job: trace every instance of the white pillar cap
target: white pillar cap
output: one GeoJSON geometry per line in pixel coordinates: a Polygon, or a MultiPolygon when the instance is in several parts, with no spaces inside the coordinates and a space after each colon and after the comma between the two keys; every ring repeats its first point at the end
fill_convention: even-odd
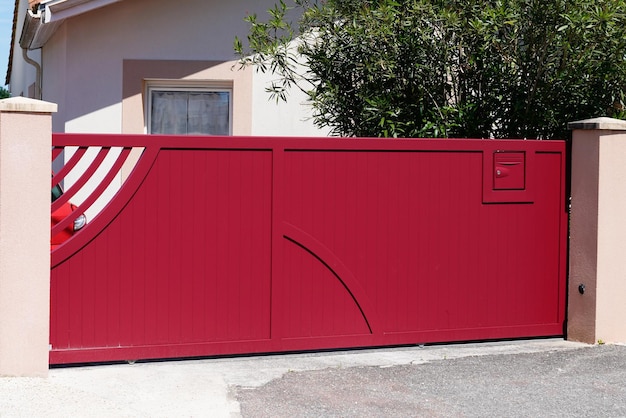
{"type": "Polygon", "coordinates": [[[37,113],[52,113],[57,112],[58,104],[34,99],[19,96],[0,100],[0,112],[14,112],[37,113]]]}
{"type": "Polygon", "coordinates": [[[573,130],[626,130],[626,121],[607,117],[600,117],[578,121],[570,122],[568,124],[568,129],[573,130]]]}

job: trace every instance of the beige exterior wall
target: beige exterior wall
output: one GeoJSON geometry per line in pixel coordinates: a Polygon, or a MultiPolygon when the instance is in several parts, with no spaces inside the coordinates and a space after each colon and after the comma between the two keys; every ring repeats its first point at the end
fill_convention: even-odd
{"type": "MultiPolygon", "coordinates": [[[[252,134],[260,136],[300,136],[311,137],[328,136],[330,128],[317,128],[312,121],[313,110],[308,100],[308,96],[295,86],[290,90],[287,102],[272,100],[266,90],[276,78],[273,74],[254,72],[252,80],[252,134]]],[[[302,87],[310,87],[306,85],[302,87]]]]}
{"type": "Polygon", "coordinates": [[[48,370],[50,278],[50,175],[51,113],[56,111],[56,105],[19,97],[0,100],[0,376],[46,376],[48,370]]]}
{"type": "Polygon", "coordinates": [[[605,342],[626,342],[626,223],[625,219],[626,209],[626,122],[603,118],[579,122],[569,125],[574,129],[572,149],[572,205],[570,241],[570,264],[568,318],[568,339],[590,343],[605,342]],[[579,291],[579,285],[584,285],[584,294],[579,291]]]}
{"type": "Polygon", "coordinates": [[[183,2],[173,2],[165,0],[135,0],[119,2],[67,19],[44,46],[41,59],[43,71],[43,99],[59,104],[59,112],[53,116],[53,132],[144,133],[145,80],[150,78],[180,80],[230,81],[233,85],[233,135],[280,135],[307,136],[324,134],[313,126],[310,107],[303,105],[304,97],[297,89],[290,103],[278,105],[269,100],[265,88],[273,77],[251,70],[239,71],[234,61],[233,42],[236,35],[245,40],[249,25],[242,19],[248,14],[257,13],[262,17],[275,0],[225,2],[216,0],[190,0],[183,2]]]}

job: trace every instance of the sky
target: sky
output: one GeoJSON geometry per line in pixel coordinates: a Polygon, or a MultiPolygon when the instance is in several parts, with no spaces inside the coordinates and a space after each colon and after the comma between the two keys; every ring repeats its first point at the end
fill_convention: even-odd
{"type": "Polygon", "coordinates": [[[0,0],[0,86],[4,86],[6,76],[8,61],[10,46],[13,17],[14,0],[0,0]]]}

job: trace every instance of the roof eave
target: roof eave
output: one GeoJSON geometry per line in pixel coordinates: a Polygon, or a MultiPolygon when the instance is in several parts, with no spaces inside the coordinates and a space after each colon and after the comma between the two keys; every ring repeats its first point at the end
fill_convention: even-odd
{"type": "MultiPolygon", "coordinates": [[[[39,4],[35,3],[33,7],[37,6],[37,14],[29,10],[26,16],[19,43],[20,47],[31,50],[43,47],[65,19],[85,13],[90,11],[123,0],[43,0],[39,4]]],[[[14,53],[15,40],[17,36],[17,17],[19,4],[19,0],[15,0],[15,4],[11,45],[9,55],[9,60],[6,77],[6,84],[10,83],[12,64],[14,53]]]]}
{"type": "Polygon", "coordinates": [[[41,48],[51,37],[63,21],[58,21],[47,24],[42,23],[42,17],[40,12],[35,14],[29,9],[26,14],[19,43],[20,47],[30,50],[41,48]]]}
{"type": "Polygon", "coordinates": [[[121,1],[122,0],[42,0],[39,6],[43,13],[42,18],[42,23],[47,24],[59,21],[91,11],[108,5],[114,3],[121,1]]]}
{"type": "Polygon", "coordinates": [[[38,5],[36,14],[31,10],[27,11],[19,43],[21,47],[31,50],[43,47],[51,37],[64,20],[122,0],[44,0],[38,5]]]}

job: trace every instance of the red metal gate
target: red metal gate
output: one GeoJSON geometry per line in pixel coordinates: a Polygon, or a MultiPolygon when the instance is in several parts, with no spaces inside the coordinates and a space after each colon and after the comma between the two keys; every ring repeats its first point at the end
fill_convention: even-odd
{"type": "MultiPolygon", "coordinates": [[[[88,147],[101,147],[101,155],[113,147],[125,147],[108,177],[112,178],[133,146],[144,150],[132,173],[108,206],[81,231],[52,253],[50,364],[214,355],[562,335],[565,310],[567,216],[565,202],[565,145],[563,141],[220,138],[194,137],[81,135],[55,134],[53,157],[69,145],[80,149],[54,180],[65,177],[88,147]]],[[[78,209],[83,212],[106,187],[107,179],[78,209]]],[[[97,158],[78,185],[96,172],[102,158],[97,158]]],[[[79,186],[66,190],[70,198],[79,186]]]]}

